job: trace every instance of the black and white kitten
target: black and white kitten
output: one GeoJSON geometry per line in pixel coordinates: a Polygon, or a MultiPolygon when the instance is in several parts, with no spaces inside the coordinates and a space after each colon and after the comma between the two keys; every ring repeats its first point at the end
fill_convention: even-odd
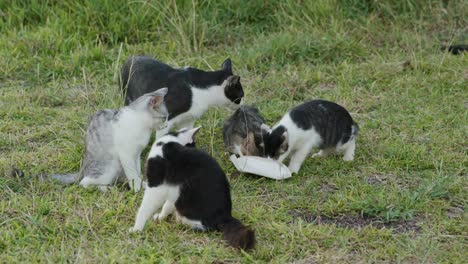
{"type": "Polygon", "coordinates": [[[233,115],[224,122],[223,131],[223,137],[226,150],[231,153],[241,156],[264,156],[264,145],[262,137],[262,131],[261,127],[265,122],[263,118],[260,114],[257,108],[249,106],[242,106],[235,111],[233,115]]]}
{"type": "Polygon", "coordinates": [[[183,129],[176,133],[170,133],[155,141],[150,151],[147,162],[147,176],[148,184],[144,194],[143,200],[138,212],[134,226],[129,232],[141,231],[147,221],[153,215],[153,219],[163,220],[174,211],[177,220],[199,230],[218,230],[222,232],[229,245],[237,248],[248,249],[253,248],[255,243],[255,235],[254,231],[245,226],[238,220],[232,217],[231,212],[232,207],[230,193],[230,186],[225,174],[214,158],[205,152],[192,147],[183,146],[193,142],[193,136],[200,127],[189,130],[183,129]],[[162,207],[161,211],[155,215],[155,212],[162,207]]]}
{"type": "Polygon", "coordinates": [[[306,157],[314,147],[321,150],[312,157],[323,156],[336,152],[340,153],[344,151],[344,161],[350,161],[354,159],[355,141],[359,126],[355,123],[347,110],[341,106],[335,103],[323,100],[313,100],[299,105],[293,108],[287,113],[282,118],[272,129],[265,125],[262,126],[266,157],[277,159],[281,162],[291,154],[291,158],[288,167],[292,173],[297,173],[306,157]]]}
{"type": "Polygon", "coordinates": [[[135,56],[127,59],[122,68],[122,89],[126,98],[124,103],[128,104],[143,94],[164,87],[168,87],[168,93],[165,98],[165,102],[169,113],[169,118],[168,125],[164,130],[158,131],[157,138],[167,133],[172,127],[181,128],[185,127],[193,128],[195,120],[201,117],[211,106],[230,105],[232,106],[241,104],[244,94],[239,76],[233,75],[232,68],[232,64],[230,59],[225,60],[220,71],[205,71],[190,67],[180,68],[174,68],[164,63],[150,57],[142,56],[135,56]]]}

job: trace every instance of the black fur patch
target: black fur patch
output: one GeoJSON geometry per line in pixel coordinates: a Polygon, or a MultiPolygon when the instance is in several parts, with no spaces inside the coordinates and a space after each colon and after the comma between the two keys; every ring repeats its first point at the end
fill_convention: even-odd
{"type": "Polygon", "coordinates": [[[265,154],[267,157],[271,157],[275,159],[276,159],[280,156],[280,152],[279,154],[281,144],[284,142],[285,138],[282,136],[286,129],[284,126],[278,126],[273,130],[269,133],[263,131],[263,135],[265,154]]]}
{"type": "MultiPolygon", "coordinates": [[[[174,142],[170,142],[163,145],[163,155],[167,163],[168,171],[164,180],[168,184],[181,186],[180,195],[175,205],[179,213],[190,219],[200,219],[204,225],[210,228],[216,229],[217,224],[216,219],[231,215],[231,207],[230,188],[226,177],[223,171],[214,158],[203,151],[195,148],[188,148],[174,142]]],[[[153,174],[148,167],[148,177],[153,174]]]]}
{"type": "Polygon", "coordinates": [[[162,150],[164,158],[158,157],[149,159],[147,171],[148,185],[151,187],[155,187],[163,183],[180,187],[180,194],[175,203],[176,211],[181,215],[189,219],[198,220],[209,230],[218,230],[223,232],[225,238],[230,245],[238,248],[249,249],[254,247],[255,241],[255,235],[254,231],[246,227],[231,215],[232,206],[229,183],[225,174],[215,159],[205,152],[194,148],[186,147],[174,142],[170,142],[163,145],[162,150]]]}
{"type": "Polygon", "coordinates": [[[445,51],[446,50],[454,55],[458,55],[462,53],[463,52],[468,51],[468,45],[464,44],[458,44],[460,45],[455,45],[445,46],[441,48],[441,49],[445,51]]]}
{"type": "Polygon", "coordinates": [[[168,171],[167,160],[159,156],[151,158],[147,160],[147,172],[146,174],[149,188],[150,187],[156,187],[162,184],[167,176],[168,175],[168,171]]]}
{"type": "Polygon", "coordinates": [[[294,123],[301,129],[308,130],[314,128],[323,140],[320,149],[335,146],[340,142],[347,142],[350,138],[352,134],[352,126],[355,124],[351,116],[347,110],[341,106],[335,103],[323,100],[313,100],[297,106],[292,109],[289,114],[294,123]]]}

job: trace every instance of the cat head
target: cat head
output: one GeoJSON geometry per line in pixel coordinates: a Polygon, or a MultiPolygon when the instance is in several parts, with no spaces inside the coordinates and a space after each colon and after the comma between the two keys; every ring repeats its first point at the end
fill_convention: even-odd
{"type": "Polygon", "coordinates": [[[248,156],[258,156],[263,157],[265,153],[264,144],[263,140],[262,135],[258,135],[253,133],[254,132],[249,132],[243,142],[241,146],[241,151],[243,155],[248,156]]]}
{"type": "Polygon", "coordinates": [[[195,147],[195,135],[201,127],[201,126],[191,129],[183,128],[176,132],[171,132],[163,136],[155,141],[152,146],[148,156],[148,159],[163,155],[162,149],[165,144],[173,142],[180,144],[187,147],[195,147]]]}
{"type": "Polygon", "coordinates": [[[171,142],[175,142],[188,147],[195,147],[195,136],[201,127],[200,125],[199,127],[193,128],[192,129],[184,128],[181,129],[176,132],[170,132],[167,134],[161,137],[160,139],[156,140],[156,145],[162,145],[171,142]]]}
{"type": "Polygon", "coordinates": [[[262,124],[261,129],[262,129],[262,133],[264,144],[265,152],[265,156],[269,158],[278,159],[281,155],[287,151],[289,147],[288,140],[288,132],[284,126],[279,126],[272,130],[272,129],[265,124],[262,124]]]}
{"type": "Polygon", "coordinates": [[[224,93],[227,98],[233,103],[237,105],[240,105],[244,96],[244,93],[243,88],[240,81],[240,76],[234,75],[232,71],[232,63],[230,57],[223,62],[223,63],[221,67],[221,71],[225,72],[226,76],[228,76],[226,80],[225,79],[224,93]]]}
{"type": "Polygon", "coordinates": [[[167,121],[169,114],[165,103],[164,98],[168,91],[168,88],[162,88],[157,90],[143,95],[129,105],[129,107],[141,112],[149,113],[155,124],[157,130],[165,128],[167,125],[167,121]]]}

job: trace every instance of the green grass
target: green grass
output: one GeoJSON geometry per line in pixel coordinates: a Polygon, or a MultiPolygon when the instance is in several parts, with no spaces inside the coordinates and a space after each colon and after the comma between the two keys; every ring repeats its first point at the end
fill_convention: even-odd
{"type": "Polygon", "coordinates": [[[7,0],[0,3],[0,262],[125,262],[236,263],[287,262],[310,263],[402,262],[407,263],[461,263],[468,259],[467,194],[468,55],[454,56],[440,51],[440,44],[467,43],[467,1],[384,0],[252,1],[103,1],[7,0]],[[209,152],[220,162],[231,182],[234,215],[257,230],[258,245],[254,251],[242,252],[228,247],[222,242],[221,234],[195,232],[171,219],[162,223],[148,223],[142,234],[128,234],[143,195],[116,188],[107,193],[38,180],[38,174],[78,171],[83,149],[84,133],[89,117],[99,109],[120,107],[123,101],[118,91],[119,68],[127,56],[147,53],[175,66],[190,65],[204,69],[216,69],[227,56],[233,59],[235,72],[241,75],[247,102],[258,107],[269,124],[273,125],[291,107],[313,97],[335,101],[347,108],[361,127],[355,162],[347,163],[336,157],[306,160],[299,174],[288,180],[279,182],[244,174],[238,176],[224,153],[221,130],[223,121],[231,113],[224,109],[212,109],[197,122],[204,126],[198,137],[198,146],[209,152]],[[25,171],[24,179],[9,176],[12,165],[25,171]]]}

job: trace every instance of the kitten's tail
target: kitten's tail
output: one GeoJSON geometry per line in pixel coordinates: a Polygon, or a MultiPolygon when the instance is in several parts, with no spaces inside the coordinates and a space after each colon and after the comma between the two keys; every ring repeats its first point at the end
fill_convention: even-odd
{"type": "Polygon", "coordinates": [[[255,235],[255,231],[245,226],[238,220],[232,217],[230,217],[224,221],[220,224],[218,224],[218,228],[223,232],[224,239],[228,242],[229,245],[236,248],[240,248],[245,250],[252,249],[256,242],[255,235]]]}
{"type": "Polygon", "coordinates": [[[79,180],[80,176],[80,173],[78,172],[74,173],[66,174],[54,174],[50,175],[50,179],[58,181],[63,184],[71,184],[75,183],[79,180]]]}
{"type": "MultiPolygon", "coordinates": [[[[48,176],[44,174],[40,174],[36,176],[34,176],[41,180],[50,179],[58,181],[61,183],[66,184],[72,184],[80,180],[80,174],[81,173],[77,172],[76,173],[66,174],[53,174],[48,176]]],[[[12,167],[11,173],[9,174],[13,177],[18,178],[24,178],[25,174],[22,170],[15,167],[12,167]]]]}

